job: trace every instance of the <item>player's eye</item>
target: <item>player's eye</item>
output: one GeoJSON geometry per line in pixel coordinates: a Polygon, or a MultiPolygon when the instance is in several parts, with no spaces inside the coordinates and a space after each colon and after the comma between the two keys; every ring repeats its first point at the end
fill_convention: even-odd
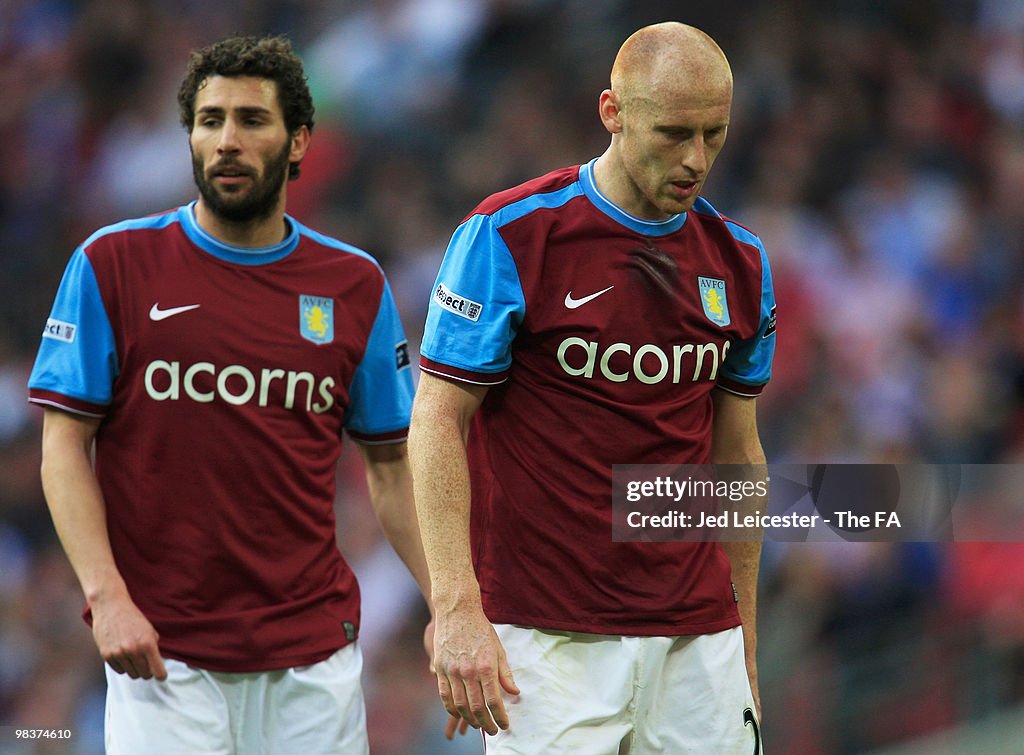
{"type": "Polygon", "coordinates": [[[662,131],[664,138],[669,141],[676,142],[684,142],[692,137],[692,133],[688,130],[683,130],[667,129],[662,131]]]}

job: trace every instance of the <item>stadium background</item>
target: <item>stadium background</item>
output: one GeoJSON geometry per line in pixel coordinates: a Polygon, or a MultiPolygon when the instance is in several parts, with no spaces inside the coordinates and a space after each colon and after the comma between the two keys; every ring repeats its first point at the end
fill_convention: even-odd
{"type": "MultiPolygon", "coordinates": [[[[608,0],[288,0],[258,2],[181,0],[2,0],[0,18],[0,724],[73,729],[79,753],[101,752],[103,679],[91,636],[80,620],[81,594],[52,533],[38,481],[40,414],[25,403],[25,383],[45,317],[67,256],[97,226],[181,204],[195,194],[174,100],[188,50],[230,33],[288,32],[306,61],[317,106],[317,127],[301,180],[289,187],[290,211],[307,224],[374,252],[390,275],[411,341],[417,343],[430,285],[448,236],[463,214],[490,192],[599,153],[608,141],[595,111],[617,44],[639,25],[675,17],[711,32],[731,58],[737,84],[731,138],[704,192],[718,208],[760,233],[773,261],[780,315],[774,380],[759,403],[764,444],[772,462],[864,461],[1018,463],[1024,455],[1024,4],[1019,0],[859,0],[687,3],[608,0]]],[[[816,544],[767,546],[762,578],[761,683],[767,745],[772,753],[951,752],[1024,752],[1024,545],[816,544]],[[891,748],[931,735],[919,750],[891,748]]],[[[443,744],[443,717],[418,639],[424,616],[414,589],[383,543],[366,500],[359,463],[349,453],[342,462],[338,511],[340,544],[362,580],[369,725],[374,753],[478,752],[479,739],[443,744]]]]}

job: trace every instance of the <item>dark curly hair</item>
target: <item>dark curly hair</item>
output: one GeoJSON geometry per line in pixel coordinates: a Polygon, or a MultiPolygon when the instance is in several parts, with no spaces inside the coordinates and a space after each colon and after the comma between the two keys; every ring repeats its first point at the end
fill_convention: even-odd
{"type": "MultiPolygon", "coordinates": [[[[286,128],[291,135],[304,125],[312,132],[314,109],[301,59],[293,52],[290,41],[282,36],[260,38],[246,36],[229,38],[191,53],[187,71],[178,93],[178,100],[182,125],[191,133],[194,125],[197,92],[207,79],[217,75],[229,77],[249,76],[274,80],[277,84],[278,98],[282,108],[286,128]]],[[[289,165],[289,180],[299,176],[299,163],[289,165]]]]}

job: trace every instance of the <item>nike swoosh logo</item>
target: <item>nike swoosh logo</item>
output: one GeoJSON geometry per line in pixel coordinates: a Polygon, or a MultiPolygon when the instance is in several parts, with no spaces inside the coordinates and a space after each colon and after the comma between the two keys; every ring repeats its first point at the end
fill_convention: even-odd
{"type": "Polygon", "coordinates": [[[149,313],[150,319],[154,321],[160,321],[181,313],[201,307],[199,304],[180,306],[161,310],[158,303],[155,303],[149,313]]]}
{"type": "Polygon", "coordinates": [[[564,302],[565,306],[569,309],[575,309],[583,305],[600,296],[613,288],[613,285],[595,293],[578,299],[573,299],[571,291],[567,293],[564,302]]]}

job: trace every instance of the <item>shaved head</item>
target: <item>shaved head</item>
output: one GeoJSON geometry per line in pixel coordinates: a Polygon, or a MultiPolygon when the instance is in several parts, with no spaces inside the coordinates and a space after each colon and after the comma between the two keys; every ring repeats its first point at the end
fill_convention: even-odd
{"type": "Polygon", "coordinates": [[[725,142],[729,124],[733,87],[732,71],[721,48],[706,33],[682,23],[668,22],[640,28],[622,44],[611,70],[611,88],[600,93],[599,115],[611,138],[609,149],[595,162],[594,175],[598,188],[619,207],[640,218],[658,220],[689,210],[698,197],[709,172],[725,142]]]}
{"type": "Polygon", "coordinates": [[[726,56],[712,38],[695,27],[676,22],[666,22],[642,28],[630,36],[622,45],[613,64],[611,75],[611,89],[617,95],[621,107],[648,102],[658,102],[677,97],[698,101],[732,96],[732,73],[726,56]]]}

